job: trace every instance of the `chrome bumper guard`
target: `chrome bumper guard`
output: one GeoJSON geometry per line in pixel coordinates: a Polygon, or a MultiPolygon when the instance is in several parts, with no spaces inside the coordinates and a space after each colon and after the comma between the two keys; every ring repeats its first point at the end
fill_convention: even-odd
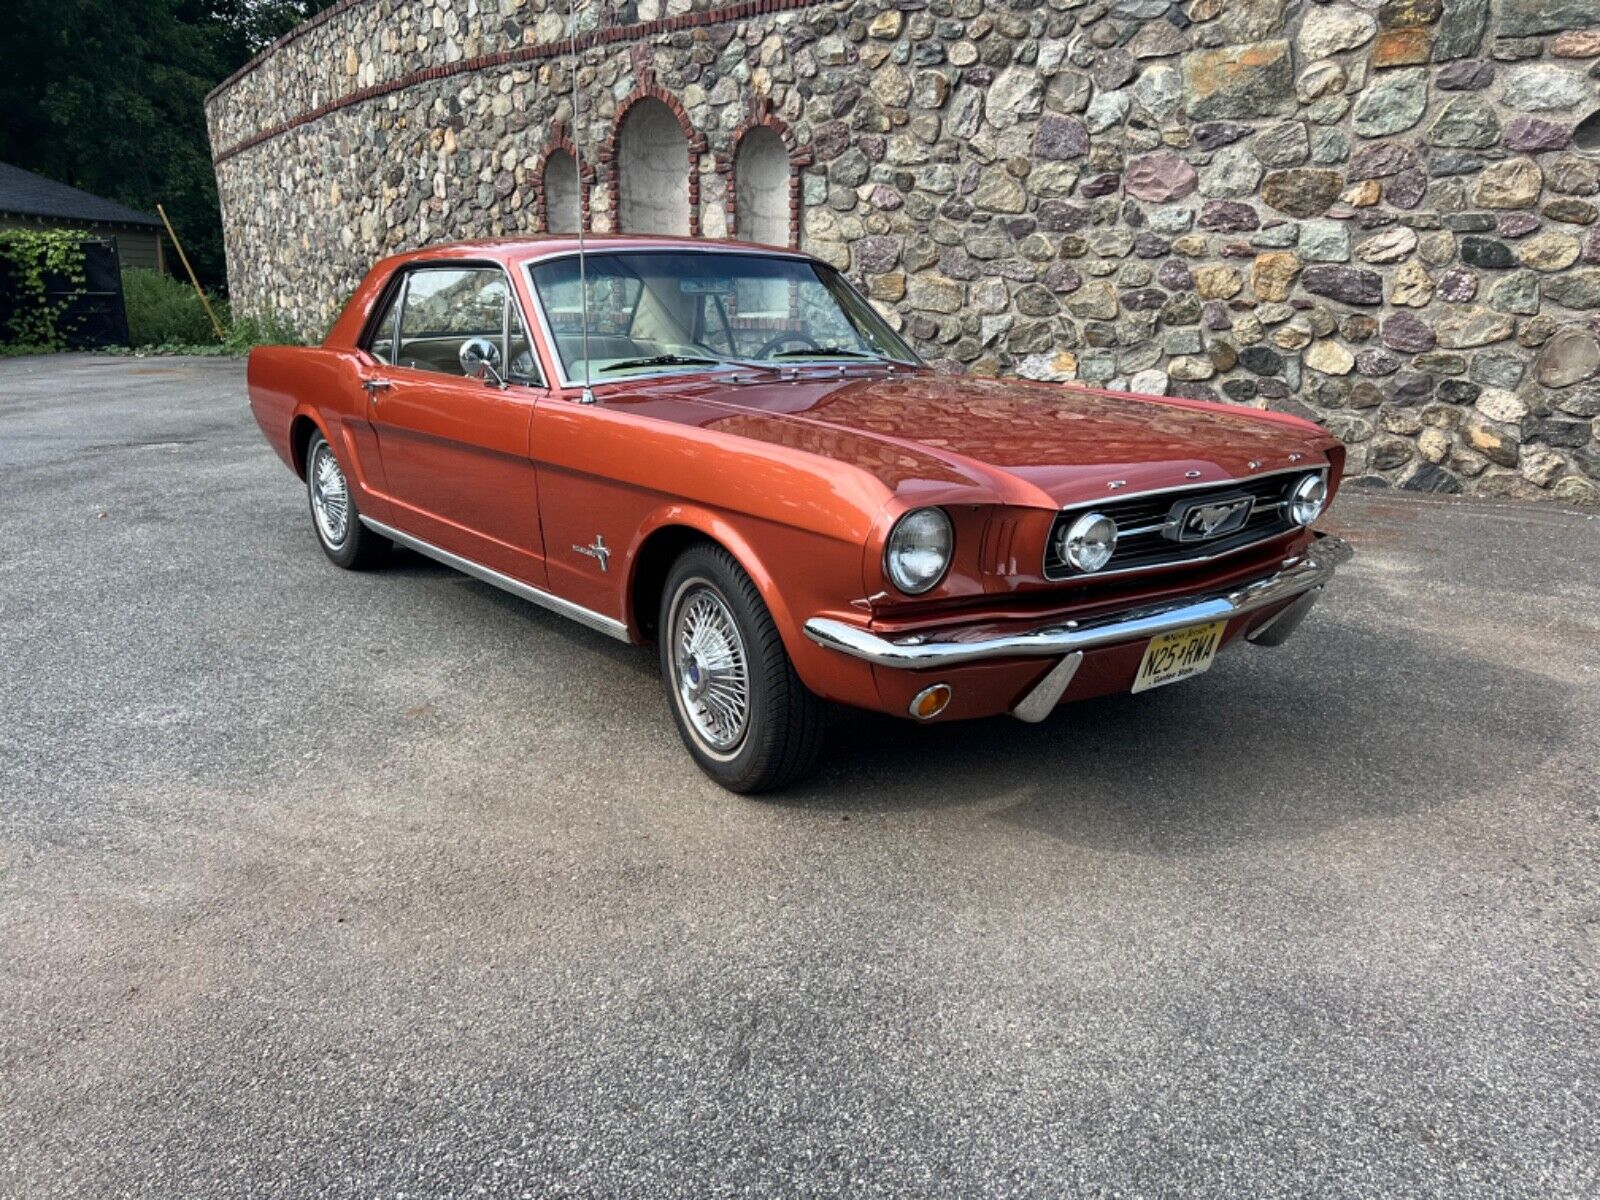
{"type": "MultiPolygon", "coordinates": [[[[1067,655],[1095,648],[1152,637],[1165,632],[1218,620],[1228,620],[1319,589],[1330,580],[1336,568],[1350,559],[1354,551],[1344,539],[1321,534],[1303,553],[1284,559],[1273,573],[1221,593],[1053,625],[1004,636],[933,641],[915,635],[889,640],[860,627],[829,618],[814,617],[805,623],[805,634],[816,643],[879,666],[907,669],[935,668],[1003,658],[1067,655]]],[[[1260,631],[1262,644],[1279,644],[1311,605],[1307,602],[1287,610],[1260,631]]]]}

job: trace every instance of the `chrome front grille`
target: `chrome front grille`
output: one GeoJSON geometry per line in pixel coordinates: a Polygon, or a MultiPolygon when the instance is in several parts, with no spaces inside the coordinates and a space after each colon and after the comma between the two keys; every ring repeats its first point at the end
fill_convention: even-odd
{"type": "Polygon", "coordinates": [[[1293,528],[1287,500],[1294,485],[1309,472],[1301,468],[1240,480],[1171,489],[1076,505],[1057,514],[1046,548],[1044,570],[1046,579],[1100,578],[1108,575],[1202,562],[1234,552],[1293,528]],[[1077,518],[1090,511],[1102,513],[1116,522],[1119,531],[1116,547],[1106,567],[1090,575],[1077,571],[1061,557],[1062,534],[1077,518]],[[1180,541],[1169,535],[1170,523],[1184,507],[1196,501],[1218,501],[1241,496],[1250,496],[1253,505],[1243,525],[1235,532],[1208,539],[1180,541]]]}

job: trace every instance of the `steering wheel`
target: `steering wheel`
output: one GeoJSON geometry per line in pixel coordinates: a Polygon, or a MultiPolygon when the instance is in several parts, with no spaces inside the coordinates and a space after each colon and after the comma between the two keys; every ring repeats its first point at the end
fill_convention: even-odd
{"type": "Polygon", "coordinates": [[[788,343],[804,343],[804,348],[820,351],[821,345],[808,334],[790,331],[776,335],[762,345],[752,357],[756,359],[765,359],[776,349],[788,343]]]}

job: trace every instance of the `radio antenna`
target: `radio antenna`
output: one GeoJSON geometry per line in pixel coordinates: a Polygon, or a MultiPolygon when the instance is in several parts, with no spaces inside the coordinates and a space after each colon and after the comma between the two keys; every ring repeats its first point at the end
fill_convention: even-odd
{"type": "Polygon", "coordinates": [[[578,207],[578,257],[580,280],[580,307],[582,326],[583,381],[580,403],[595,404],[595,397],[591,387],[590,364],[589,326],[585,242],[585,216],[583,172],[581,153],[584,129],[580,121],[578,78],[579,62],[577,43],[577,4],[574,0],[570,6],[571,18],[570,40],[572,57],[571,76],[571,95],[573,111],[574,145],[578,207]]]}

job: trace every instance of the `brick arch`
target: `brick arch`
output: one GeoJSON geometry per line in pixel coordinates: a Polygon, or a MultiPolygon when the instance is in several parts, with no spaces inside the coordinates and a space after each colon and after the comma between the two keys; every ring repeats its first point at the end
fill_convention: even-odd
{"type": "Polygon", "coordinates": [[[800,169],[814,161],[810,146],[802,146],[788,124],[770,111],[769,103],[764,96],[754,105],[748,118],[734,133],[728,153],[718,156],[717,170],[724,178],[725,200],[730,236],[738,236],[737,215],[737,183],[736,166],[739,148],[747,135],[758,127],[770,129],[777,134],[788,150],[789,172],[789,247],[799,249],[801,214],[801,186],[800,169]]]}
{"type": "Polygon", "coordinates": [[[579,167],[579,190],[580,224],[586,232],[591,226],[590,201],[590,190],[596,179],[596,171],[591,158],[583,156],[561,121],[552,123],[549,139],[537,160],[532,181],[532,196],[541,232],[549,232],[548,198],[545,193],[545,173],[549,158],[558,151],[564,151],[572,156],[579,167]]]}
{"type": "Polygon", "coordinates": [[[658,86],[648,71],[639,71],[640,82],[618,106],[607,142],[600,149],[599,160],[606,173],[614,232],[621,232],[619,228],[621,205],[621,174],[617,160],[620,148],[620,136],[624,123],[634,106],[647,99],[659,100],[671,111],[686,138],[688,161],[688,189],[689,235],[697,238],[701,234],[700,203],[699,158],[705,153],[707,146],[706,138],[694,126],[680,99],[658,86]]]}

